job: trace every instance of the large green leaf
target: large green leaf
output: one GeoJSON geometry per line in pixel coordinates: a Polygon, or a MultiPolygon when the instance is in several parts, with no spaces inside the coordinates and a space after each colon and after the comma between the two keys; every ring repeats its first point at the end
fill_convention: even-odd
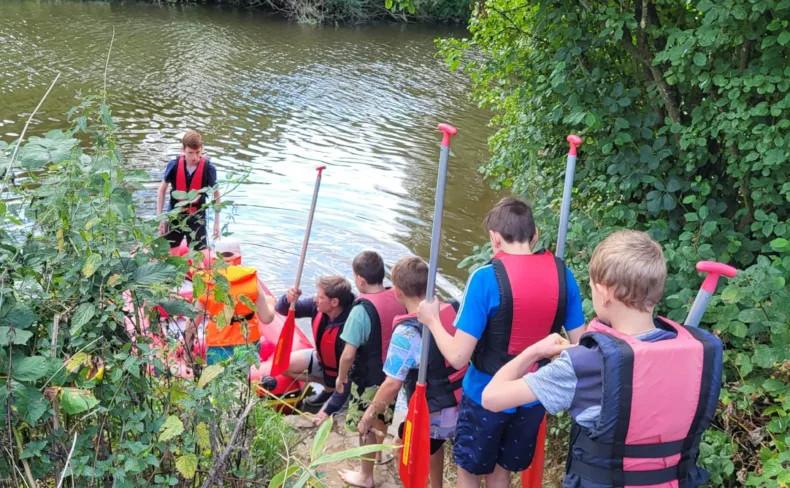
{"type": "Polygon", "coordinates": [[[218,364],[214,364],[209,366],[204,369],[198,382],[198,387],[203,388],[210,382],[221,374],[225,370],[224,366],[218,364]]]}
{"type": "Polygon", "coordinates": [[[316,434],[311,447],[310,457],[311,461],[315,461],[323,454],[325,445],[331,432],[333,423],[332,417],[330,417],[321,424],[316,434]]]}
{"type": "Polygon", "coordinates": [[[132,277],[132,281],[138,286],[147,285],[158,283],[163,283],[167,280],[175,276],[176,268],[164,262],[154,262],[152,263],[147,263],[136,269],[132,277]]]}
{"type": "Polygon", "coordinates": [[[92,392],[88,390],[75,388],[63,388],[61,391],[61,408],[67,413],[72,415],[85,412],[97,406],[99,402],[94,396],[92,392]]]}
{"type": "Polygon", "coordinates": [[[325,464],[332,463],[348,459],[359,458],[368,454],[382,451],[394,448],[392,445],[385,445],[372,445],[362,446],[330,454],[326,454],[313,461],[310,466],[315,467],[325,464]]]}
{"type": "Polygon", "coordinates": [[[18,413],[27,424],[34,425],[39,421],[46,411],[48,407],[48,402],[44,396],[37,388],[25,385],[20,387],[15,390],[15,398],[14,405],[18,413]]]}
{"type": "Polygon", "coordinates": [[[188,454],[180,457],[176,460],[176,468],[182,475],[186,479],[190,479],[194,478],[197,469],[198,463],[198,458],[193,454],[188,454]]]}
{"type": "Polygon", "coordinates": [[[0,316],[0,326],[5,327],[12,327],[20,329],[25,329],[34,323],[37,319],[36,315],[31,311],[16,303],[5,315],[0,316]]]}
{"type": "Polygon", "coordinates": [[[102,259],[101,255],[97,254],[90,254],[86,259],[83,265],[82,269],[82,273],[85,278],[88,278],[92,276],[98,268],[101,263],[102,259]]]}
{"type": "Polygon", "coordinates": [[[82,332],[82,327],[88,323],[94,316],[96,311],[96,307],[93,303],[87,302],[79,305],[71,317],[71,327],[70,332],[72,336],[77,336],[82,332]]]}
{"type": "Polygon", "coordinates": [[[166,420],[160,428],[159,442],[165,442],[181,435],[184,430],[183,424],[179,417],[172,415],[166,418],[166,420]]]}
{"type": "Polygon", "coordinates": [[[0,327],[0,346],[5,346],[11,343],[18,345],[24,345],[33,336],[33,332],[20,329],[12,329],[8,327],[0,327]]]}
{"type": "Polygon", "coordinates": [[[195,428],[195,438],[196,442],[201,449],[210,449],[211,447],[208,428],[205,423],[201,422],[195,428]]]}
{"type": "Polygon", "coordinates": [[[300,467],[296,465],[292,465],[287,469],[283,470],[277,473],[272,479],[269,484],[269,488],[279,488],[285,485],[285,482],[289,479],[296,473],[300,470],[300,467]]]}
{"type": "Polygon", "coordinates": [[[12,375],[14,379],[24,382],[32,382],[37,380],[42,377],[45,373],[46,358],[42,356],[33,356],[29,357],[25,357],[14,361],[12,375]]]}

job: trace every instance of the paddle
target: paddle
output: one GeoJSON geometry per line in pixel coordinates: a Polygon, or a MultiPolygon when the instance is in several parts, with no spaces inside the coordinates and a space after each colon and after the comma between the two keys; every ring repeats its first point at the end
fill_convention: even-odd
{"type": "Polygon", "coordinates": [[[699,272],[708,273],[683,324],[690,327],[698,327],[701,319],[706,309],[711,297],[715,292],[718,280],[721,275],[730,278],[735,277],[737,273],[736,269],[728,265],[710,261],[701,261],[695,266],[699,272]]]}
{"type": "MultiPolygon", "coordinates": [[[[427,327],[422,327],[422,348],[417,385],[410,401],[404,428],[403,445],[399,470],[400,479],[406,488],[425,488],[428,480],[430,468],[430,417],[426,397],[426,380],[431,333],[427,327]]],[[[429,302],[433,300],[437,270],[448,162],[451,137],[458,133],[455,128],[447,124],[439,124],[438,129],[444,133],[441,146],[436,192],[430,253],[429,270],[426,291],[426,297],[429,302]]]]}
{"type": "MultiPolygon", "coordinates": [[[[577,146],[582,145],[582,139],[575,135],[569,135],[566,139],[570,144],[570,148],[567,158],[563,198],[561,206],[560,220],[557,243],[556,256],[563,260],[568,225],[572,190],[577,156],[577,146]]],[[[522,488],[542,488],[542,482],[545,458],[546,417],[544,417],[540,427],[535,451],[532,462],[528,468],[522,475],[522,488]]]]}
{"type": "MultiPolygon", "coordinates": [[[[285,372],[289,366],[292,346],[294,337],[295,323],[295,310],[296,302],[290,304],[287,316],[279,337],[272,364],[270,375],[275,376],[279,375],[285,372]]],[[[305,234],[296,277],[295,288],[299,288],[312,224],[323,170],[326,169],[326,166],[320,166],[316,168],[317,172],[316,180],[305,234]]]]}

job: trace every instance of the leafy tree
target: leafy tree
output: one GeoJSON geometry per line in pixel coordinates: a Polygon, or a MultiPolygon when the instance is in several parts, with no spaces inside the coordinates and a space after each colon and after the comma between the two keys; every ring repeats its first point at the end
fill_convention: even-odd
{"type": "MultiPolygon", "coordinates": [[[[693,266],[702,259],[731,263],[743,270],[714,300],[704,320],[726,343],[725,383],[717,425],[707,435],[701,453],[716,486],[788,486],[790,399],[790,343],[788,278],[790,274],[790,248],[787,221],[790,210],[790,131],[790,0],[701,0],[543,1],[481,0],[470,22],[471,38],[438,41],[450,69],[463,69],[473,81],[473,99],[495,111],[491,123],[498,131],[490,138],[491,160],[480,169],[495,188],[508,188],[532,200],[548,246],[554,238],[564,175],[565,135],[575,132],[584,138],[575,184],[567,258],[580,282],[585,285],[589,257],[596,244],[616,228],[645,229],[663,244],[670,272],[661,313],[682,321],[701,281],[693,266]]],[[[491,254],[485,245],[462,265],[479,264],[491,254]]]]}

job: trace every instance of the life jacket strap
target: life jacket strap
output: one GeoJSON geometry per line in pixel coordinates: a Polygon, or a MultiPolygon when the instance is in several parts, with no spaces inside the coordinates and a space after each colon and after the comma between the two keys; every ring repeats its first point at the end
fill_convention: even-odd
{"type": "Polygon", "coordinates": [[[251,311],[251,313],[244,315],[234,315],[231,319],[231,323],[241,323],[245,321],[249,321],[253,319],[255,317],[255,313],[251,311]]]}
{"type": "MultiPolygon", "coordinates": [[[[646,459],[667,457],[683,453],[686,438],[671,442],[637,445],[626,445],[624,448],[624,457],[631,458],[641,458],[646,459]]],[[[574,447],[580,448],[592,456],[609,459],[612,458],[612,454],[615,448],[614,444],[601,442],[590,438],[587,434],[580,430],[575,438],[574,447]]],[[[702,435],[697,435],[692,438],[690,442],[692,446],[698,445],[702,435]]]]}
{"type": "Polygon", "coordinates": [[[680,477],[683,471],[688,472],[688,465],[684,470],[682,465],[691,462],[689,461],[662,469],[646,471],[622,471],[602,468],[585,463],[575,459],[570,459],[567,472],[576,475],[585,480],[590,482],[622,488],[624,486],[646,486],[657,485],[674,481],[684,481],[680,477]]]}

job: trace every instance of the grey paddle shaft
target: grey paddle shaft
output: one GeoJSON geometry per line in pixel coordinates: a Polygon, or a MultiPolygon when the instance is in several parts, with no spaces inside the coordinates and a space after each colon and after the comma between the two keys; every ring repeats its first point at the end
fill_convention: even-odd
{"type": "MultiPolygon", "coordinates": [[[[441,148],[436,190],[430,253],[429,270],[426,291],[426,299],[429,303],[434,299],[441,233],[444,200],[449,156],[449,136],[455,133],[454,127],[451,132],[444,128],[445,136],[441,148]]],[[[418,380],[418,384],[425,384],[426,380],[431,334],[428,327],[422,327],[422,346],[418,380]]]]}
{"type": "Polygon", "coordinates": [[[564,257],[565,243],[566,239],[571,199],[571,195],[573,184],[577,156],[568,155],[567,161],[563,197],[561,206],[560,223],[556,251],[556,256],[563,260],[564,257]]]}
{"type": "Polygon", "coordinates": [[[700,289],[684,323],[684,325],[692,327],[698,327],[704,313],[713,294],[713,293],[700,289]]]}
{"type": "MultiPolygon", "coordinates": [[[[325,168],[325,165],[317,168],[317,175],[309,213],[307,225],[302,247],[297,273],[295,285],[295,288],[299,288],[310,234],[317,201],[322,174],[322,172],[325,168]]],[[[291,309],[295,310],[296,305],[296,301],[295,301],[289,305],[291,309]]]]}

